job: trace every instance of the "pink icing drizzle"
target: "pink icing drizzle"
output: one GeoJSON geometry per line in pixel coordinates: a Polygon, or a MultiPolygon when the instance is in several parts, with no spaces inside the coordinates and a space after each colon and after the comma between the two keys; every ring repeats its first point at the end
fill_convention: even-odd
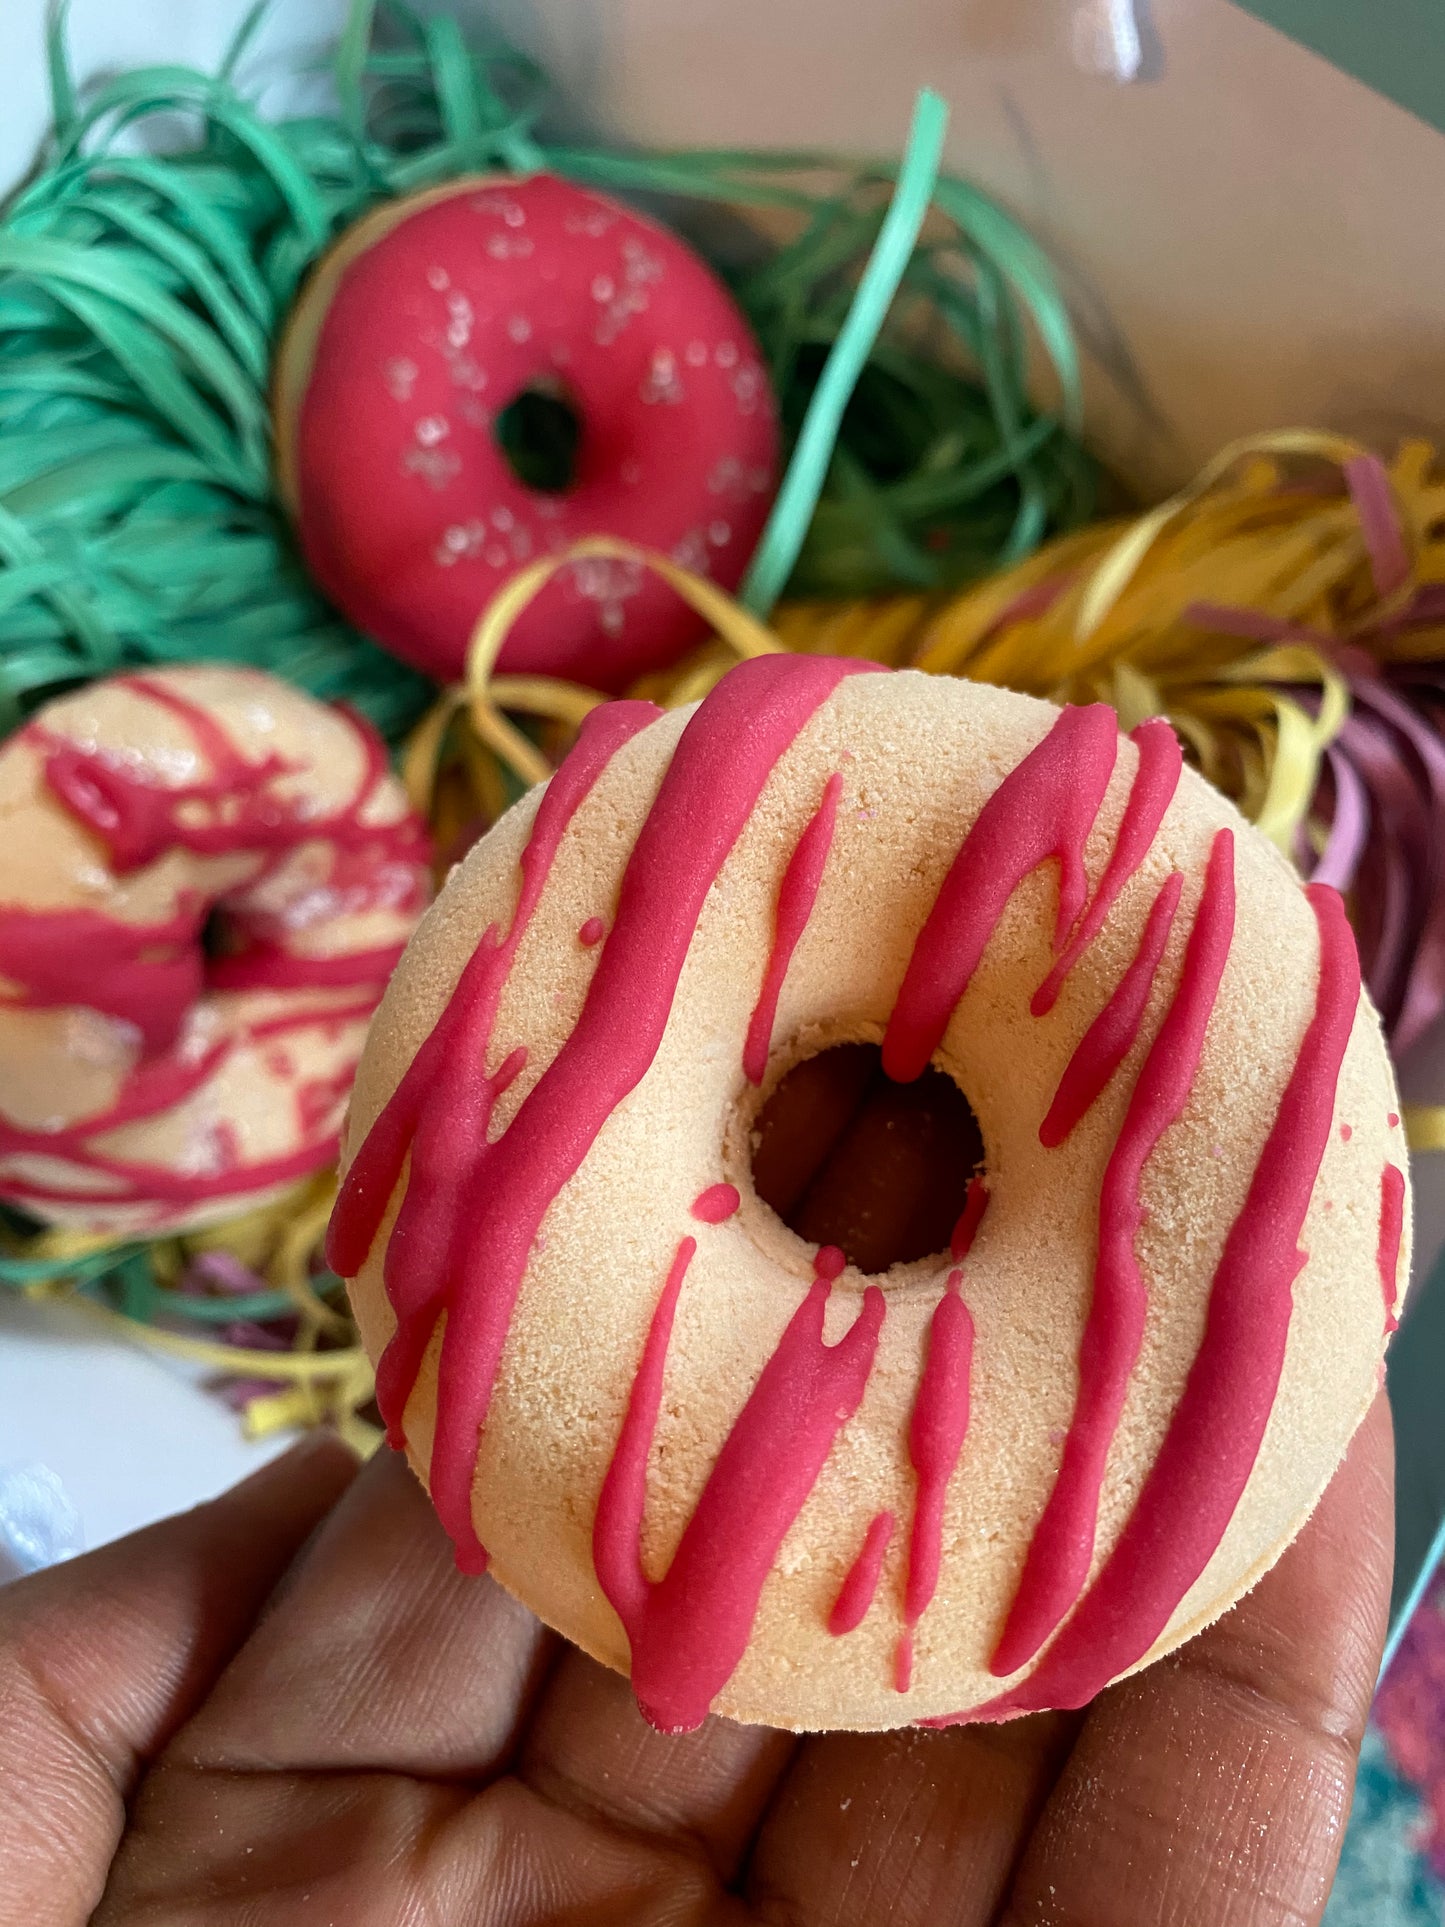
{"type": "MultiPolygon", "coordinates": [[[[679,977],[705,898],[780,756],[844,677],[876,665],[771,655],[741,664],[713,690],[686,726],[625,868],[615,918],[575,1026],[495,1144],[479,1140],[464,1125],[459,1135],[473,1146],[470,1169],[457,1186],[440,1193],[419,1143],[409,1190],[429,1224],[429,1249],[413,1248],[400,1268],[392,1265],[401,1219],[388,1244],[385,1280],[399,1319],[394,1348],[410,1328],[407,1352],[377,1378],[388,1426],[397,1424],[431,1328],[444,1307],[447,1319],[438,1372],[437,1411],[430,1479],[433,1500],[465,1570],[484,1570],[486,1557],[471,1520],[471,1489],[478,1444],[511,1316],[532,1245],[549,1204],[576,1172],[609,1115],[644,1076],[662,1038],[679,977]]],[[[333,1221],[334,1260],[345,1275],[353,1275],[375,1235],[423,1101],[436,1129],[458,1129],[439,1084],[428,1090],[409,1070],[347,1177],[333,1221]]],[[[468,984],[469,966],[452,1001],[463,1020],[476,992],[468,984]]]]}
{"type": "Polygon", "coordinates": [[[986,1179],[977,1173],[969,1180],[964,1207],[950,1237],[950,1255],[957,1262],[961,1262],[968,1254],[972,1247],[988,1206],[989,1194],[986,1179]]]}
{"type": "Polygon", "coordinates": [[[136,1026],[145,1055],[154,1056],[174,1044],[184,1014],[202,992],[205,970],[200,944],[200,905],[161,921],[135,924],[89,909],[40,910],[8,905],[0,907],[0,974],[19,989],[3,1001],[34,1010],[86,1006],[136,1026]]]}
{"type": "Polygon", "coordinates": [[[725,1182],[721,1182],[704,1190],[694,1201],[691,1207],[691,1215],[701,1222],[717,1225],[734,1215],[739,1208],[740,1196],[735,1186],[725,1182]]]}
{"type": "Polygon", "coordinates": [[[819,807],[803,831],[786,868],[780,884],[772,948],[746,1038],[743,1060],[744,1071],[751,1084],[760,1084],[765,1073],[777,1006],[792,955],[813,911],[834,834],[838,804],[842,788],[842,776],[836,772],[828,778],[819,807]]]}
{"type": "Polygon", "coordinates": [[[1387,1163],[1382,1171],[1380,1220],[1378,1247],[1378,1263],[1385,1305],[1387,1333],[1393,1333],[1398,1327],[1396,1308],[1398,1296],[1398,1267],[1403,1234],[1406,1187],[1403,1170],[1387,1163]]]}
{"type": "Polygon", "coordinates": [[[1063,1143],[1107,1086],[1137,1039],[1153,984],[1173,923],[1183,885],[1182,875],[1176,871],[1165,881],[1152,907],[1135,958],[1075,1050],[1063,1072],[1048,1114],[1039,1127],[1039,1142],[1052,1149],[1063,1143]]]}
{"type": "Polygon", "coordinates": [[[824,1317],[833,1281],[822,1264],[723,1445],[664,1577],[649,1580],[640,1557],[648,1461],[662,1394],[665,1360],[676,1304],[696,1240],[685,1238],[679,1248],[654,1317],[617,1445],[598,1500],[592,1549],[599,1582],[626,1629],[631,1649],[633,1687],[644,1715],[663,1732],[691,1731],[704,1721],[714,1697],[735,1670],[750,1637],[761,1593],[781,1545],[811,1491],[843,1423],[857,1410],[871,1370],[885,1313],[883,1292],[870,1285],[852,1327],[833,1347],[823,1340],[824,1317]]]}
{"type": "Polygon", "coordinates": [[[897,1524],[891,1511],[880,1511],[870,1522],[862,1547],[844,1579],[827,1621],[829,1633],[838,1638],[856,1629],[865,1617],[875,1597],[884,1559],[897,1524]]]}
{"type": "Polygon", "coordinates": [[[1078,958],[1100,932],[1120,892],[1136,872],[1152,845],[1176,790],[1182,767],[1181,751],[1171,726],[1164,719],[1151,719],[1140,724],[1130,735],[1140,758],[1114,848],[1098,888],[1066,946],[1031,1001],[1032,1015],[1042,1016],[1052,1009],[1060,990],[1078,958]]]}
{"type": "Polygon", "coordinates": [[[957,1465],[968,1428],[970,1412],[970,1378],[974,1337],[973,1321],[960,1295],[961,1270],[950,1270],[944,1289],[932,1315],[925,1359],[911,1417],[908,1438],[910,1460],[917,1480],[904,1599],[904,1631],[895,1668],[895,1684],[899,1692],[910,1690],[913,1632],[936,1591],[940,1571],[943,1511],[947,1487],[957,1465]]]}
{"type": "Polygon", "coordinates": [[[1142,1219],[1139,1194],[1144,1167],[1163,1133],[1181,1114],[1194,1080],[1232,937],[1234,918],[1233,835],[1222,829],[1214,839],[1201,898],[1187,945],[1176,992],[1143,1065],[1103,1179],[1092,1299],[1082,1339],[1075,1406],[1054,1487],[1030,1543],[1019,1587],[990,1667],[1004,1676],[1026,1664],[1063,1619],[1087,1580],[1107,1459],[1143,1334],[1147,1293],[1133,1245],[1142,1219]]]}
{"type": "Polygon", "coordinates": [[[1145,1656],[1218,1547],[1255,1463],[1280,1380],[1293,1304],[1293,1281],[1306,1260],[1298,1242],[1330,1132],[1339,1075],[1361,992],[1358,956],[1340,896],[1330,887],[1311,885],[1306,890],[1320,928],[1320,967],[1315,1008],[1241,1211],[1230,1229],[1210,1293],[1203,1337],[1164,1440],[1121,1537],[1099,1575],[1034,1674],[983,1711],[993,1719],[1033,1710],[1082,1707],[1119,1674],[1145,1656]]]}
{"type": "Polygon", "coordinates": [[[661,713],[648,703],[616,703],[589,713],[573,749],[544,791],[520,863],[520,891],[505,941],[491,927],[468,961],[452,996],[360,1147],[346,1175],[328,1233],[328,1263],[352,1277],[364,1262],[409,1150],[427,1182],[408,1184],[385,1256],[385,1283],[398,1324],[376,1373],[378,1403],[393,1446],[404,1442],[404,1407],[435,1321],[463,1259],[456,1249],[462,1195],[485,1155],[487,1132],[495,1102],[525,1064],[525,1050],[515,1050],[491,1077],[476,1073],[484,1065],[505,979],[541,896],[563,836],[579,808],[621,747],[661,713]]]}
{"type": "Polygon", "coordinates": [[[883,1043],[883,1068],[895,1081],[910,1082],[926,1068],[1009,900],[1023,878],[1051,857],[1059,861],[1059,883],[1056,943],[1061,943],[1083,908],[1087,887],[1082,851],[1108,786],[1117,754],[1117,725],[1113,710],[1098,704],[1064,709],[1046,736],[1003,780],[984,805],[949,870],[913,950],[883,1043]]]}

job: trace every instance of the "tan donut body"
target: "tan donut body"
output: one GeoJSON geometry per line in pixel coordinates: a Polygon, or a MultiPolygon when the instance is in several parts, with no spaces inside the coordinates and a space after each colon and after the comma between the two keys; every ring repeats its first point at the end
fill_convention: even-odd
{"type": "MultiPolygon", "coordinates": [[[[1055,1480],[1080,1381],[1080,1344],[1093,1292],[1101,1187],[1143,1062],[1175,992],[1215,835],[1233,831],[1236,921],[1193,1086],[1144,1167],[1137,1249],[1148,1309],[1102,1483],[1089,1584],[1106,1566],[1161,1448],[1202,1339],[1212,1284],[1315,1010],[1321,939],[1311,907],[1284,859],[1221,796],[1186,769],[1149,849],[1046,1017],[1031,1016],[1029,1000],[1053,961],[1058,865],[1045,861],[1013,893],[933,1057],[969,1097],[986,1144],[988,1212],[960,1271],[973,1333],[968,1430],[944,1492],[937,1586],[916,1627],[910,1689],[894,1683],[918,1483],[908,1433],[949,1259],[898,1266],[882,1280],[886,1310],[860,1404],[839,1430],[763,1581],[747,1644],[711,1702],[733,1718],[796,1728],[884,1728],[987,1706],[1040,1662],[1004,1682],[988,1668],[1055,1480]],[[1045,1149],[1038,1134],[1065,1066],[1136,956],[1152,903],[1175,868],[1183,891],[1136,1043],[1065,1143],[1045,1149]],[[873,1519],[886,1510],[897,1521],[871,1604],[856,1630],[834,1637],[827,1621],[873,1519]]],[[[685,1235],[697,1241],[676,1305],[647,1472],[642,1566],[653,1581],[665,1574],[719,1456],[812,1281],[815,1254],[758,1200],[749,1180],[750,1120],[791,1064],[833,1041],[883,1037],[913,949],[961,843],[994,792],[1060,719],[1050,705],[988,687],[906,673],[844,679],[784,748],[703,902],[658,1049],[548,1206],[510,1313],[471,1484],[471,1520],[500,1580],[543,1619],[611,1667],[629,1670],[629,1639],[597,1576],[593,1527],[665,1281],[685,1235]],[[781,876],[836,772],[842,793],[816,899],[785,974],[762,1087],[745,1081],[742,1052],[774,938],[781,876]],[[721,1181],[736,1186],[742,1204],[724,1223],[698,1223],[691,1205],[721,1181]]],[[[1309,1195],[1282,1375],[1253,1470],[1212,1556],[1126,1671],[1171,1649],[1229,1606],[1275,1559],[1311,1511],[1377,1387],[1386,1316],[1380,1266],[1382,1168],[1405,1165],[1394,1086],[1374,1013],[1361,995],[1337,1085],[1330,1136],[1309,1195]]],[[[692,711],[658,719],[618,749],[572,817],[504,982],[485,1059],[492,1072],[520,1045],[527,1062],[496,1101],[489,1136],[499,1142],[577,1026],[600,953],[578,938],[589,918],[612,925],[625,866],[692,711]]],[[[358,1076],[347,1140],[352,1159],[454,995],[460,973],[490,926],[507,931],[539,799],[534,791],[467,857],[424,922],[387,993],[358,1076]]],[[[368,1349],[380,1355],[395,1328],[382,1262],[404,1187],[399,1184],[351,1293],[368,1349]]],[[[1113,850],[1140,759],[1124,741],[1083,855],[1094,890],[1113,850]]],[[[405,1409],[406,1444],[419,1471],[430,1464],[443,1330],[435,1331],[405,1409]]],[[[855,1326],[869,1281],[847,1269],[827,1299],[829,1344],[855,1326]]],[[[1408,1277],[1408,1222],[1396,1276],[1408,1277]]]]}
{"type": "Polygon", "coordinates": [[[50,704],[0,749],[0,1193],[46,1220],[113,1232],[195,1226],[267,1201],[331,1159],[371,1010],[429,894],[425,838],[370,726],[256,670],[198,666],[100,682],[50,704]],[[230,957],[202,959],[202,929],[216,912],[230,957]]]}

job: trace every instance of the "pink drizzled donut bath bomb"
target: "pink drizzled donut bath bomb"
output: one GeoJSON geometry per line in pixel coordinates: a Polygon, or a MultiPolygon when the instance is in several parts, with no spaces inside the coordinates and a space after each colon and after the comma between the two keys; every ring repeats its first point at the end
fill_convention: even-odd
{"type": "Polygon", "coordinates": [[[551,1626],[630,1679],[647,1715],[669,1731],[693,1727],[710,1711],[788,1728],[867,1728],[1076,1705],[1190,1637],[1257,1581],[1307,1519],[1371,1398],[1408,1269],[1406,1166],[1393,1079],[1338,895],[1300,885],[1283,857],[1192,771],[1160,720],[1121,738],[1108,708],[1063,709],[987,686],[818,658],[778,656],[742,664],[692,711],[619,702],[594,713],[560,773],[517,805],[468,856],[424,921],[384,999],[357,1080],[331,1248],[378,1366],[381,1404],[471,1572],[485,1567],[551,1626]],[[966,1094],[983,1136],[984,1169],[950,1248],[871,1277],[796,1235],[757,1196],[750,1155],[759,1108],[799,1061],[863,1039],[897,1081],[936,1066],[966,1094]]]}
{"type": "Polygon", "coordinates": [[[256,670],[209,666],[158,670],[103,680],[47,705],[0,750],[0,1197],[43,1219],[99,1231],[157,1233],[196,1226],[264,1204],[333,1160],[361,1044],[387,978],[430,895],[429,844],[369,724],[256,670]]]}

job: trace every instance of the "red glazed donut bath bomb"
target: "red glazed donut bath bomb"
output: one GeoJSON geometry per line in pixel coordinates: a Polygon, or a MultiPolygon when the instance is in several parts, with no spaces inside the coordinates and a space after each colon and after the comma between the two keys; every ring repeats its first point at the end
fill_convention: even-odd
{"type": "MultiPolygon", "coordinates": [[[[474,622],[519,567],[590,535],[613,535],[663,552],[730,590],[740,581],[772,502],[779,438],[767,375],[745,319],[712,273],[676,236],[619,204],[546,175],[522,180],[479,177],[452,182],[377,210],[341,240],[304,289],[277,364],[276,423],[280,476],[309,566],[324,589],[358,627],[440,681],[459,678],[474,622]],[[543,422],[547,473],[514,451],[543,422]]],[[[503,672],[552,674],[612,691],[674,660],[701,635],[698,618],[662,583],[627,561],[587,559],[561,572],[516,622],[499,659],[503,672]]]]}
{"type": "Polygon", "coordinates": [[[427,840],[369,724],[254,669],[194,666],[118,677],[51,702],[0,750],[0,1196],[40,1218],[95,1230],[153,1233],[196,1226],[262,1204],[331,1160],[370,1015],[430,893],[427,840]]]}

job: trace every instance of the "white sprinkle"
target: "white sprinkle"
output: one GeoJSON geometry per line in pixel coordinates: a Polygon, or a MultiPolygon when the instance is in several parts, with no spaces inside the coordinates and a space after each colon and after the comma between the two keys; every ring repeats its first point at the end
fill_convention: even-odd
{"type": "Polygon", "coordinates": [[[674,406],[685,398],[685,390],[678,374],[676,356],[668,348],[659,348],[654,351],[649,371],[640,388],[640,397],[645,404],[661,403],[674,406]]]}
{"type": "Polygon", "coordinates": [[[592,298],[599,303],[605,303],[612,300],[616,291],[615,283],[610,276],[599,275],[592,281],[591,288],[592,298]]]}
{"type": "Polygon", "coordinates": [[[706,366],[708,358],[706,344],[700,340],[695,340],[689,344],[685,352],[685,359],[688,365],[695,368],[700,368],[706,366]]]}
{"type": "Polygon", "coordinates": [[[708,538],[712,545],[719,548],[726,546],[732,538],[732,527],[726,521],[714,520],[708,527],[708,538]]]}
{"type": "Polygon", "coordinates": [[[446,270],[439,266],[433,266],[427,270],[426,278],[429,285],[432,289],[439,292],[447,289],[450,285],[450,279],[446,270]]]}
{"type": "Polygon", "coordinates": [[[483,390],[487,384],[487,375],[471,357],[458,356],[450,360],[450,377],[455,386],[477,393],[483,390]]]}
{"type": "Polygon", "coordinates": [[[402,467],[404,473],[419,474],[433,489],[442,490],[461,469],[461,458],[453,451],[435,448],[409,449],[403,458],[402,467]]]}
{"type": "Polygon", "coordinates": [[[739,350],[736,343],[730,340],[726,340],[718,344],[715,350],[715,360],[718,367],[725,369],[735,367],[739,360],[739,350]]]}
{"type": "Polygon", "coordinates": [[[519,345],[529,340],[532,334],[532,324],[525,316],[515,315],[507,322],[507,334],[512,342],[519,345]]]}
{"type": "Polygon", "coordinates": [[[509,530],[513,525],[515,519],[511,510],[504,505],[496,508],[492,514],[492,523],[495,528],[501,531],[509,530]]]}
{"type": "Polygon", "coordinates": [[[750,362],[741,367],[733,380],[733,389],[741,412],[748,415],[755,410],[763,390],[763,372],[757,363],[750,362]]]}
{"type": "Polygon", "coordinates": [[[431,448],[446,438],[450,432],[449,424],[445,417],[434,415],[420,418],[416,422],[414,431],[416,440],[422,448],[431,448]]]}
{"type": "Polygon", "coordinates": [[[409,401],[419,372],[416,363],[407,358],[393,358],[386,363],[383,372],[383,378],[388,391],[392,398],[399,402],[409,401]]]}
{"type": "Polygon", "coordinates": [[[672,558],[682,567],[696,574],[707,575],[710,563],[710,558],[706,539],[701,530],[694,529],[687,532],[674,546],[671,552],[672,558]]]}

